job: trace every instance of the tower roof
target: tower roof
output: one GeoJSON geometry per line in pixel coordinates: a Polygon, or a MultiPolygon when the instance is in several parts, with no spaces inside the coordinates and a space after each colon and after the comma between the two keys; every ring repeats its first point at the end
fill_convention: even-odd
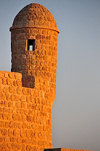
{"type": "Polygon", "coordinates": [[[12,29],[19,28],[28,27],[41,28],[45,28],[55,30],[59,32],[59,29],[58,31],[57,26],[54,18],[50,11],[48,9],[41,5],[36,3],[32,3],[26,6],[15,16],[12,27],[10,28],[12,29]]]}

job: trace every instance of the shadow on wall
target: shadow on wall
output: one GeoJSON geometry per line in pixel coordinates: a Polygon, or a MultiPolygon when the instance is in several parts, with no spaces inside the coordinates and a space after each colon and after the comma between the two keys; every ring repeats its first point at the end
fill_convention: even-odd
{"type": "Polygon", "coordinates": [[[35,86],[35,77],[34,76],[22,75],[22,85],[23,87],[34,88],[35,86]]]}

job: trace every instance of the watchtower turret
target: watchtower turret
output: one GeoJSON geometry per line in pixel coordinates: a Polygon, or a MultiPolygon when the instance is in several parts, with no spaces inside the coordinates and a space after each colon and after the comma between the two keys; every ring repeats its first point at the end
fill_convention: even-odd
{"type": "Polygon", "coordinates": [[[51,89],[53,93],[55,93],[56,75],[57,54],[57,36],[59,32],[54,18],[52,14],[43,6],[39,4],[33,3],[32,3],[23,8],[16,16],[10,29],[11,33],[11,41],[12,61],[12,67],[11,71],[15,72],[19,72],[22,73],[22,86],[32,88],[37,87],[41,89],[45,82],[45,88],[49,90],[51,89]]]}
{"type": "Polygon", "coordinates": [[[52,148],[52,124],[51,120],[52,114],[51,115],[52,109],[52,105],[55,98],[56,75],[57,53],[57,36],[59,32],[56,23],[52,14],[44,7],[42,5],[33,3],[28,5],[21,10],[14,19],[12,27],[10,28],[11,34],[11,41],[12,61],[12,65],[11,72],[0,72],[0,97],[1,101],[0,106],[0,122],[1,124],[0,137],[2,140],[0,143],[0,150],[19,151],[44,151],[45,148],[52,148]]]}

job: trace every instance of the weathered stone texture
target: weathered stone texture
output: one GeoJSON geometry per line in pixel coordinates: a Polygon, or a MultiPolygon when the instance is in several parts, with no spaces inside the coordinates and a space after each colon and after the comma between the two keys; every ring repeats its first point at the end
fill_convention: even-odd
{"type": "Polygon", "coordinates": [[[19,150],[24,151],[42,150],[45,148],[52,147],[51,117],[52,100],[50,97],[50,95],[46,95],[43,89],[41,90],[22,87],[21,77],[21,73],[7,72],[0,71],[0,151],[21,151],[19,150]]]}
{"type": "Polygon", "coordinates": [[[53,102],[55,98],[56,76],[57,52],[57,37],[58,31],[56,23],[52,14],[44,7],[39,4],[30,4],[21,10],[15,18],[12,27],[10,28],[11,34],[11,40],[12,62],[12,72],[7,72],[1,71],[0,74],[0,151],[43,151],[44,148],[52,148],[52,138],[51,115],[51,111],[53,102]],[[28,49],[28,39],[35,39],[35,51],[29,51],[28,49]]]}
{"type": "Polygon", "coordinates": [[[29,27],[44,28],[48,28],[54,30],[58,30],[57,27],[55,20],[53,16],[49,10],[43,6],[39,4],[35,3],[32,3],[28,5],[21,10],[16,16],[14,20],[12,28],[16,28],[29,27]]]}
{"type": "Polygon", "coordinates": [[[42,79],[43,80],[39,83],[41,84],[47,81],[47,85],[45,85],[47,89],[51,87],[52,86],[47,87],[48,83],[50,85],[54,85],[55,87],[56,81],[56,73],[57,55],[57,32],[48,29],[44,29],[25,28],[21,29],[18,29],[12,30],[12,39],[11,37],[12,43],[12,71],[14,72],[18,72],[22,73],[24,77],[23,80],[23,86],[32,87],[30,86],[36,87],[39,86],[37,81],[36,80],[42,79]],[[28,51],[27,48],[27,43],[28,39],[35,39],[35,51],[28,51]],[[32,85],[34,80],[35,82],[35,84],[34,86],[32,85]],[[22,36],[22,41],[21,39],[22,36]]]}
{"type": "MultiPolygon", "coordinates": [[[[53,16],[46,8],[39,4],[35,4],[33,3],[23,8],[17,15],[14,20],[12,27],[10,28],[11,34],[11,40],[12,62],[12,72],[0,71],[0,151],[43,151],[45,148],[52,148],[52,134],[51,117],[51,113],[53,102],[55,98],[56,78],[57,56],[57,36],[59,32],[55,21],[53,16]],[[35,41],[35,51],[28,51],[28,40],[32,40],[35,41]]],[[[50,150],[50,149],[44,151],[84,151],[86,150],[63,149],[54,149],[50,150]]]]}
{"type": "Polygon", "coordinates": [[[46,149],[43,151],[87,151],[89,150],[81,149],[74,149],[62,148],[55,148],[51,149],[46,149]]]}

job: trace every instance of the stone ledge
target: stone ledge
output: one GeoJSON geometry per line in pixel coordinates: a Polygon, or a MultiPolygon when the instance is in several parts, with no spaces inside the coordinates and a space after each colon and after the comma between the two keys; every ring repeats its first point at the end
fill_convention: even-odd
{"type": "Polygon", "coordinates": [[[89,151],[91,150],[81,149],[75,149],[63,148],[54,148],[50,149],[46,149],[43,151],[89,151]]]}

